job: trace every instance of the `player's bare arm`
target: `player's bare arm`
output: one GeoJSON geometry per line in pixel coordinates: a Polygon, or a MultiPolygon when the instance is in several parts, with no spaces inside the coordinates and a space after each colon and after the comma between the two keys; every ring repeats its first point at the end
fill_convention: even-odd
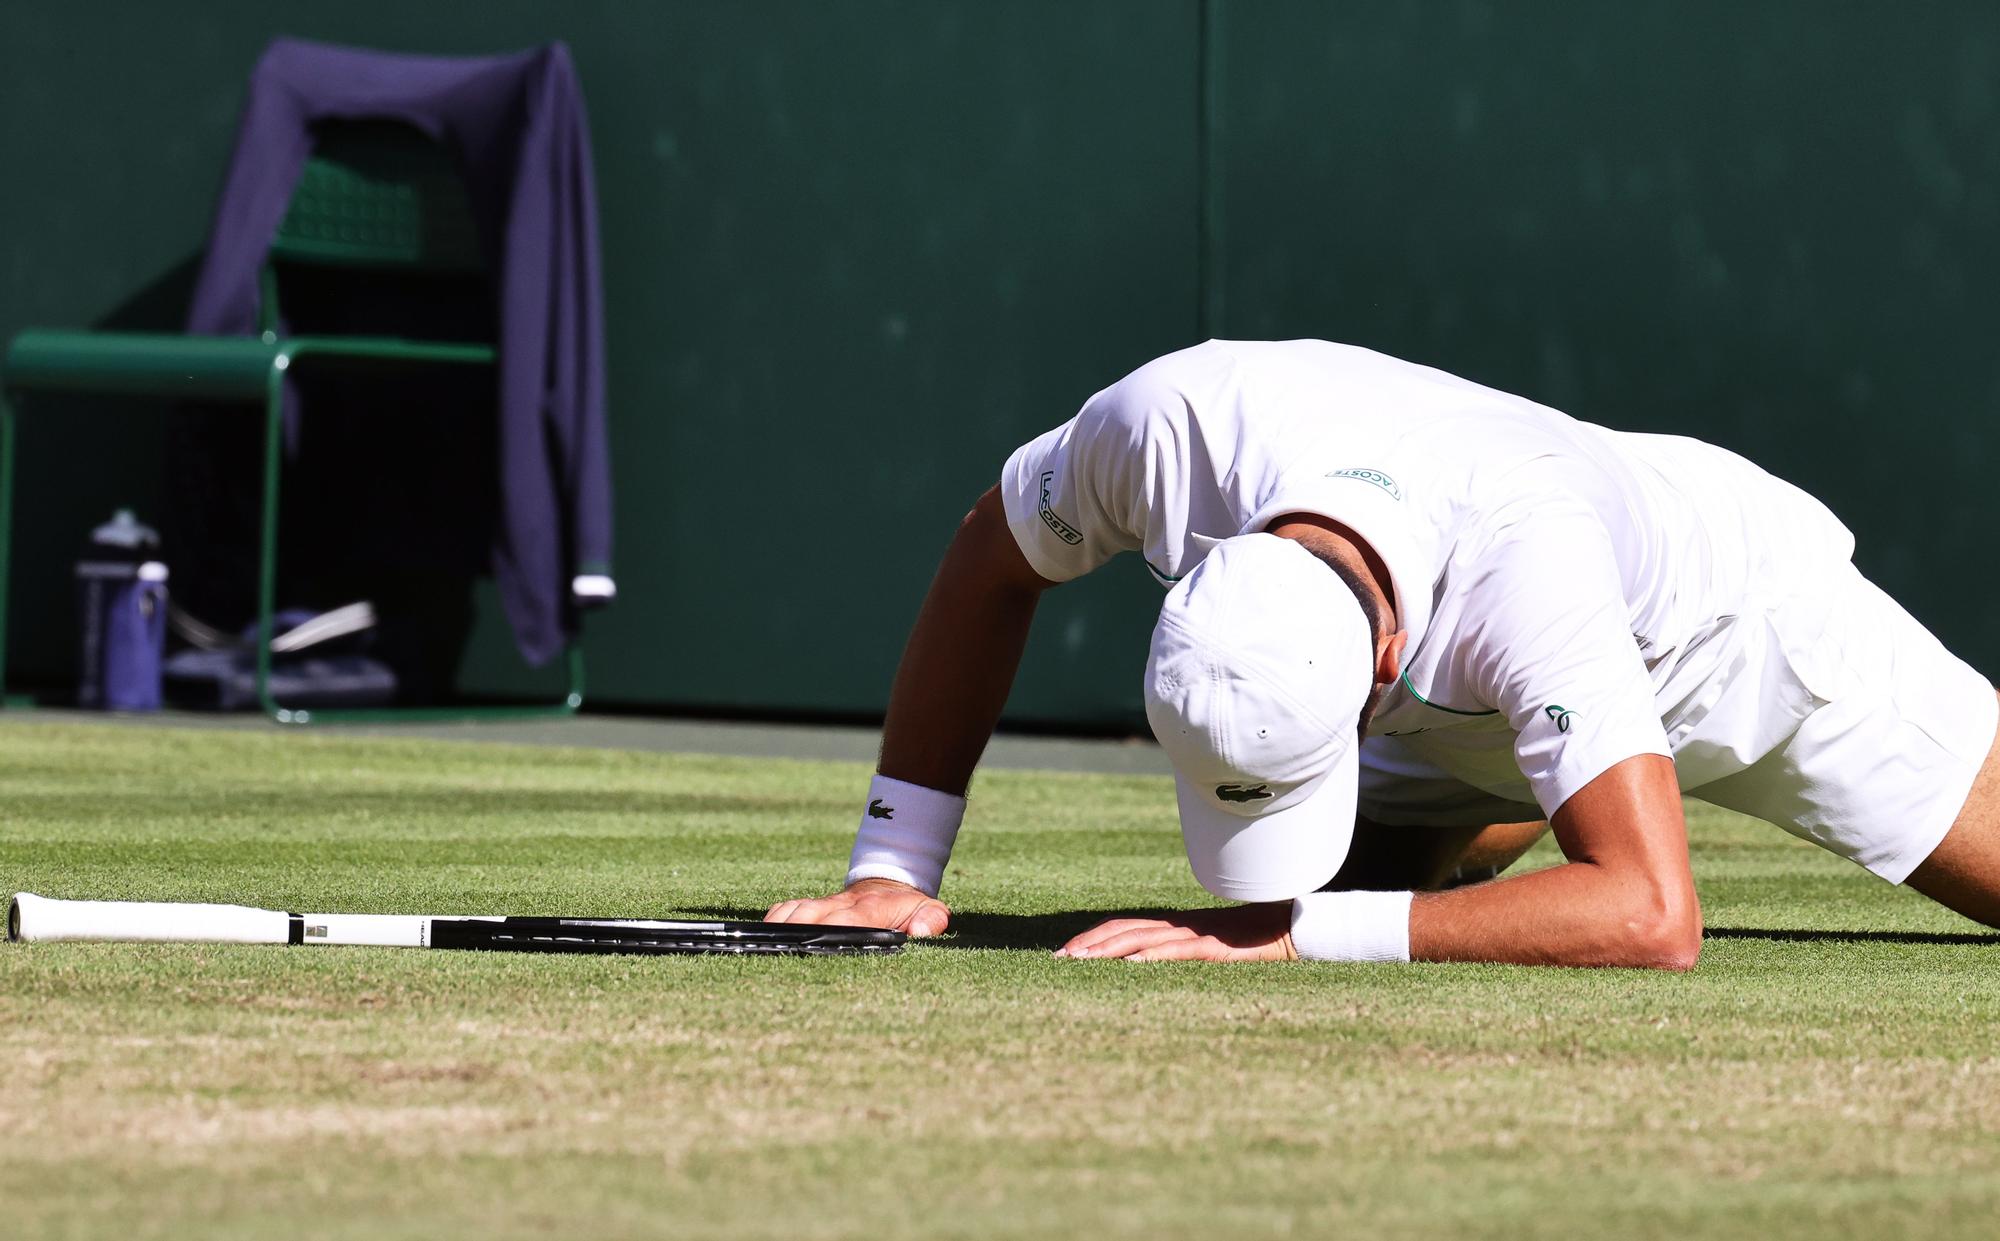
{"type": "MultiPolygon", "coordinates": [[[[1521,876],[1449,891],[1418,893],[1409,906],[1411,959],[1576,966],[1616,966],[1677,970],[1693,968],[1701,946],[1701,919],[1687,859],[1686,833],[1672,762],[1661,755],[1641,755],[1619,763],[1589,783],[1558,810],[1551,823],[1568,863],[1521,876]]],[[[1104,923],[1072,939],[1058,955],[1139,959],[1276,960],[1293,957],[1290,903],[1268,903],[1104,923]]]]}
{"type": "MultiPolygon", "coordinates": [[[[1053,584],[1033,572],[1011,534],[997,488],[985,493],[963,519],[924,600],[895,677],[885,724],[879,769],[882,775],[917,786],[962,796],[997,721],[1017,671],[1040,593],[1053,584]]],[[[766,914],[770,921],[838,923],[903,930],[917,937],[941,934],[949,922],[949,907],[911,884],[884,878],[865,878],[825,898],[782,901],[766,914]]]]}
{"type": "Polygon", "coordinates": [[[1687,970],[1696,964],[1702,940],[1701,916],[1688,861],[1686,829],[1672,760],[1660,755],[1639,755],[1617,764],[1584,786],[1557,810],[1550,823],[1567,860],[1563,865],[1468,888],[1418,895],[1410,907],[1410,944],[1412,959],[1687,970]]]}

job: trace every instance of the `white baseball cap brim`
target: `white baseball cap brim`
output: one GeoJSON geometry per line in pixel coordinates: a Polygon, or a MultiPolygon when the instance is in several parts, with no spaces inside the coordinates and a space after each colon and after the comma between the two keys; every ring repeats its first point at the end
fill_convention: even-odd
{"type": "Polygon", "coordinates": [[[1358,797],[1358,745],[1336,762],[1303,801],[1250,818],[1218,811],[1209,800],[1206,788],[1177,775],[1177,800],[1186,853],[1195,876],[1206,890],[1222,899],[1252,902],[1285,901],[1321,889],[1340,869],[1350,848],[1358,797]]]}

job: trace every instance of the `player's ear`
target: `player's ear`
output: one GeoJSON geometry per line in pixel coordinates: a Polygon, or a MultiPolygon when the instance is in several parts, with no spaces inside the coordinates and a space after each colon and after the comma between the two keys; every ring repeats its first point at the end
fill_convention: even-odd
{"type": "Polygon", "coordinates": [[[1389,685],[1396,681],[1401,672],[1401,659],[1409,637],[1406,629],[1382,637],[1378,642],[1377,659],[1375,670],[1375,680],[1378,685],[1389,685]]]}

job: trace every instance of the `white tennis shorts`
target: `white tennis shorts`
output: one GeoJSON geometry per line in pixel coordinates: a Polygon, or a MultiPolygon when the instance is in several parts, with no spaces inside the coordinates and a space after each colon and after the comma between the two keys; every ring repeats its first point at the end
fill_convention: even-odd
{"type": "MultiPolygon", "coordinates": [[[[2000,703],[1989,680],[1951,653],[1899,604],[1846,563],[1814,587],[1753,617],[1736,618],[1726,640],[1706,652],[1718,662],[1714,693],[1662,710],[1683,791],[1714,804],[1770,822],[1899,884],[1937,847],[1961,810],[2000,727],[2000,703]]],[[[1518,801],[1471,787],[1417,758],[1392,738],[1372,737],[1363,745],[1360,815],[1378,824],[1456,826],[1539,818],[1525,785],[1518,801]]]]}

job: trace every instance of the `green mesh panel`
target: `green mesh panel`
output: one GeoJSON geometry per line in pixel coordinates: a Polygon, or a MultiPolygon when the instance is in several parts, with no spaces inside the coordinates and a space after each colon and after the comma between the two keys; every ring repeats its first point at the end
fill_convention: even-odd
{"type": "Polygon", "coordinates": [[[399,123],[345,122],[323,126],[272,246],[272,258],[282,261],[443,271],[474,271],[484,267],[464,186],[447,150],[419,131],[399,123]]]}

